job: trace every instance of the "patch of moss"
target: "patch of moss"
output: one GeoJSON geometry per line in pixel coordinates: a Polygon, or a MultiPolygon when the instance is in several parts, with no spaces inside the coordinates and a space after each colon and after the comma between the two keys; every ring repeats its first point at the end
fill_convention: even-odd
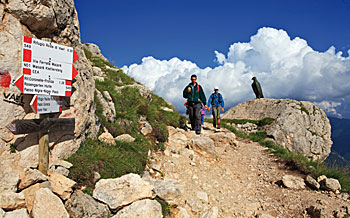
{"type": "Polygon", "coordinates": [[[310,114],[308,110],[306,109],[302,103],[300,104],[301,108],[300,110],[303,112],[305,112],[308,116],[310,114]]]}

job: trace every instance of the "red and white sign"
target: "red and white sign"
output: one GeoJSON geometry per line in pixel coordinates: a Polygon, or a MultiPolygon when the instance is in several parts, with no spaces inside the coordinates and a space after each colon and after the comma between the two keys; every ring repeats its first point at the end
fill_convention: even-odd
{"type": "Polygon", "coordinates": [[[32,77],[28,75],[22,75],[15,83],[15,84],[19,89],[22,93],[27,94],[43,95],[62,96],[71,96],[72,87],[71,84],[72,83],[70,80],[54,79],[55,78],[48,79],[44,79],[40,78],[32,77]]]}
{"type": "Polygon", "coordinates": [[[62,107],[63,103],[62,98],[64,98],[60,96],[56,96],[38,95],[34,95],[34,96],[30,104],[33,110],[34,111],[38,114],[54,113],[58,112],[62,112],[62,107]]]}
{"type": "Polygon", "coordinates": [[[23,60],[22,62],[23,74],[27,75],[31,75],[33,77],[37,77],[49,79],[52,78],[70,80],[74,79],[78,73],[74,67],[73,64],[79,57],[73,48],[57,44],[36,39],[25,36],[23,42],[23,60]]]}

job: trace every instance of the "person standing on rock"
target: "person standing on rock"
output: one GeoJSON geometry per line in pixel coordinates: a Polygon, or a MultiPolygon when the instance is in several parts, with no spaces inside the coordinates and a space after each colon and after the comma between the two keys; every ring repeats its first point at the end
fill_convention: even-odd
{"type": "Polygon", "coordinates": [[[216,86],[214,89],[214,93],[212,93],[208,101],[208,106],[209,104],[208,110],[210,110],[210,105],[212,105],[213,124],[214,128],[216,128],[220,129],[220,108],[224,113],[224,101],[222,96],[220,92],[219,94],[219,87],[216,86]]]}
{"type": "Polygon", "coordinates": [[[192,130],[195,130],[196,134],[200,134],[201,132],[201,102],[207,109],[206,102],[206,97],[203,88],[196,82],[197,80],[197,76],[192,74],[191,79],[191,83],[188,84],[183,91],[183,98],[187,98],[187,102],[189,117],[191,124],[192,130]]]}
{"type": "Polygon", "coordinates": [[[253,90],[255,94],[257,99],[260,98],[264,98],[261,86],[256,77],[254,77],[252,79],[253,81],[252,86],[251,84],[253,90]]]}

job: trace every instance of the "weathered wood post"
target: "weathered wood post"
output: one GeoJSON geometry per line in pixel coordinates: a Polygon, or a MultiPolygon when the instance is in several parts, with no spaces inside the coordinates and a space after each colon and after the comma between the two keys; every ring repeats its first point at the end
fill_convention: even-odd
{"type": "MultiPolygon", "coordinates": [[[[47,175],[47,171],[49,166],[49,133],[40,132],[39,135],[39,171],[46,175],[47,175]]],[[[40,118],[43,119],[47,118],[50,116],[47,114],[40,114],[40,118]]]]}

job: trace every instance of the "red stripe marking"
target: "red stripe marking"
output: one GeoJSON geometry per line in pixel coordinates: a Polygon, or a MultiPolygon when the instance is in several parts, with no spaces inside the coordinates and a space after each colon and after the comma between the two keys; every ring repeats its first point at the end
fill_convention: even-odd
{"type": "Polygon", "coordinates": [[[34,96],[35,99],[33,103],[33,106],[32,106],[36,113],[37,113],[37,96],[34,96]]]}
{"type": "Polygon", "coordinates": [[[73,48],[73,64],[79,57],[75,50],[73,48]]]}
{"type": "Polygon", "coordinates": [[[60,105],[59,110],[59,112],[62,112],[62,107],[60,105]]]}
{"type": "Polygon", "coordinates": [[[78,71],[75,69],[74,65],[72,65],[72,80],[78,75],[78,71]]]}
{"type": "Polygon", "coordinates": [[[31,69],[25,68],[23,68],[23,74],[26,75],[31,75],[31,69]]]}
{"type": "Polygon", "coordinates": [[[31,62],[32,55],[32,51],[27,49],[23,49],[23,61],[26,62],[31,62]]]}
{"type": "Polygon", "coordinates": [[[2,87],[6,87],[7,89],[10,85],[11,81],[11,76],[9,72],[7,71],[9,70],[1,70],[0,68],[0,86],[2,87]]]}
{"type": "Polygon", "coordinates": [[[24,76],[22,75],[21,77],[16,80],[15,84],[23,94],[24,88],[24,76]]]}
{"type": "Polygon", "coordinates": [[[24,36],[24,42],[26,43],[30,43],[31,45],[32,41],[32,38],[30,37],[24,36]]]}
{"type": "Polygon", "coordinates": [[[63,97],[61,96],[59,96],[59,101],[62,101],[63,99],[63,97]]]}
{"type": "Polygon", "coordinates": [[[70,80],[66,80],[66,85],[70,85],[70,87],[72,82],[70,80]]]}
{"type": "Polygon", "coordinates": [[[71,91],[66,91],[65,94],[65,96],[69,96],[67,97],[71,96],[71,91]]]}

